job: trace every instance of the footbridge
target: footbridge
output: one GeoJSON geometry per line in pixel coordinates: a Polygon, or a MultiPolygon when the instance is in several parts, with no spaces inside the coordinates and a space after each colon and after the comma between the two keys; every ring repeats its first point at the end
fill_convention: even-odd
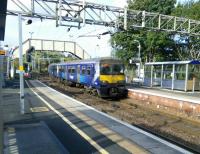
{"type": "MultiPolygon", "coordinates": [[[[35,51],[41,51],[60,52],[67,52],[72,54],[82,59],[87,59],[91,58],[91,56],[75,42],[67,41],[54,40],[38,39],[27,39],[27,40],[23,42],[23,55],[27,53],[28,50],[32,47],[34,47],[35,51]]],[[[16,47],[13,52],[13,57],[14,59],[19,57],[19,47],[16,47]]]]}
{"type": "Polygon", "coordinates": [[[16,16],[20,14],[25,17],[37,18],[54,20],[56,21],[56,26],[60,26],[75,27],[79,28],[83,27],[87,24],[92,25],[99,25],[109,27],[113,27],[117,29],[123,26],[125,30],[130,29],[136,29],[140,28],[148,30],[157,31],[164,31],[172,33],[184,34],[196,36],[200,36],[200,21],[190,19],[181,17],[171,16],[166,15],[152,12],[148,12],[139,10],[132,10],[127,8],[127,6],[123,7],[117,7],[88,2],[85,0],[27,0],[24,4],[24,0],[8,0],[8,5],[6,13],[8,15],[12,15],[16,16]]]}

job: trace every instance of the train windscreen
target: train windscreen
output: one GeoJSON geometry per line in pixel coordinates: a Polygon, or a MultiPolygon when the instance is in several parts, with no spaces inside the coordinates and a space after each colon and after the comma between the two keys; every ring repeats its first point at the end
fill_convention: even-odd
{"type": "Polygon", "coordinates": [[[102,75],[124,75],[124,65],[122,64],[101,64],[100,69],[101,70],[100,73],[102,75]]]}

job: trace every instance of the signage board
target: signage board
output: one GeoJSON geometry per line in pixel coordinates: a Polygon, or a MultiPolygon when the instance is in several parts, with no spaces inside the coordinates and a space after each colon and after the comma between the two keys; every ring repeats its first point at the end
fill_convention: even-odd
{"type": "Polygon", "coordinates": [[[24,72],[25,71],[17,70],[16,70],[17,75],[18,74],[22,72],[23,74],[24,72]]]}
{"type": "Polygon", "coordinates": [[[6,56],[4,55],[6,55],[6,51],[4,50],[0,50],[0,55],[6,56]]]}

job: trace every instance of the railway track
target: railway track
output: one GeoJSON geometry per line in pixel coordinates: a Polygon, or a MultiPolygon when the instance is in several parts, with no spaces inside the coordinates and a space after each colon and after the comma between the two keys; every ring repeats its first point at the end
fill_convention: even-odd
{"type": "Polygon", "coordinates": [[[101,111],[118,118],[129,123],[134,126],[159,137],[183,148],[194,153],[200,153],[200,127],[198,122],[194,121],[188,121],[179,117],[170,115],[159,111],[153,110],[144,106],[144,110],[140,104],[141,103],[136,100],[125,99],[119,100],[103,99],[87,94],[84,89],[81,89],[73,87],[65,87],[61,84],[55,83],[57,82],[53,82],[47,78],[40,78],[40,80],[49,86],[61,92],[71,96],[87,104],[96,108],[101,111]],[[153,120],[151,119],[151,115],[156,118],[153,120]],[[186,131],[183,127],[189,128],[186,131]],[[164,122],[160,121],[165,118],[164,122]],[[135,110],[138,114],[135,114],[134,112],[135,110]],[[171,133],[176,130],[178,132],[171,133]],[[196,132],[192,135],[191,132],[196,132]],[[134,116],[127,116],[132,114],[134,116]],[[138,113],[140,112],[143,114],[138,113]],[[154,123],[154,125],[151,124],[154,123]]]}
{"type": "Polygon", "coordinates": [[[179,141],[169,137],[166,137],[166,135],[162,135],[161,133],[158,133],[154,131],[153,130],[146,127],[141,126],[137,125],[133,125],[132,123],[132,125],[141,129],[147,132],[157,136],[160,138],[161,138],[171,143],[180,147],[189,151],[193,153],[200,153],[200,151],[192,148],[191,147],[186,145],[187,144],[182,144],[182,142],[179,142],[179,141]]]}

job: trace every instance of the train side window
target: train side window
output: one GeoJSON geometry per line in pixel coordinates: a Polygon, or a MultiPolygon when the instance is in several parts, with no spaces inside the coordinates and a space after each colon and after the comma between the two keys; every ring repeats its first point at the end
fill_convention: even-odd
{"type": "Polygon", "coordinates": [[[60,72],[64,72],[64,69],[62,65],[60,68],[60,72]]]}
{"type": "Polygon", "coordinates": [[[75,68],[72,68],[71,71],[72,74],[76,73],[75,72],[75,68]]]}
{"type": "Polygon", "coordinates": [[[75,66],[71,66],[69,67],[68,68],[68,73],[70,74],[74,74],[75,72],[75,66]]]}
{"type": "Polygon", "coordinates": [[[62,70],[61,66],[58,66],[58,71],[61,72],[61,68],[62,70]]]}
{"type": "Polygon", "coordinates": [[[71,67],[68,67],[68,73],[71,73],[71,67]]]}
{"type": "Polygon", "coordinates": [[[84,75],[86,74],[86,67],[84,66],[82,66],[82,69],[81,74],[84,75]]]}
{"type": "Polygon", "coordinates": [[[87,75],[90,75],[91,73],[91,67],[89,67],[91,66],[87,67],[87,75]]]}

